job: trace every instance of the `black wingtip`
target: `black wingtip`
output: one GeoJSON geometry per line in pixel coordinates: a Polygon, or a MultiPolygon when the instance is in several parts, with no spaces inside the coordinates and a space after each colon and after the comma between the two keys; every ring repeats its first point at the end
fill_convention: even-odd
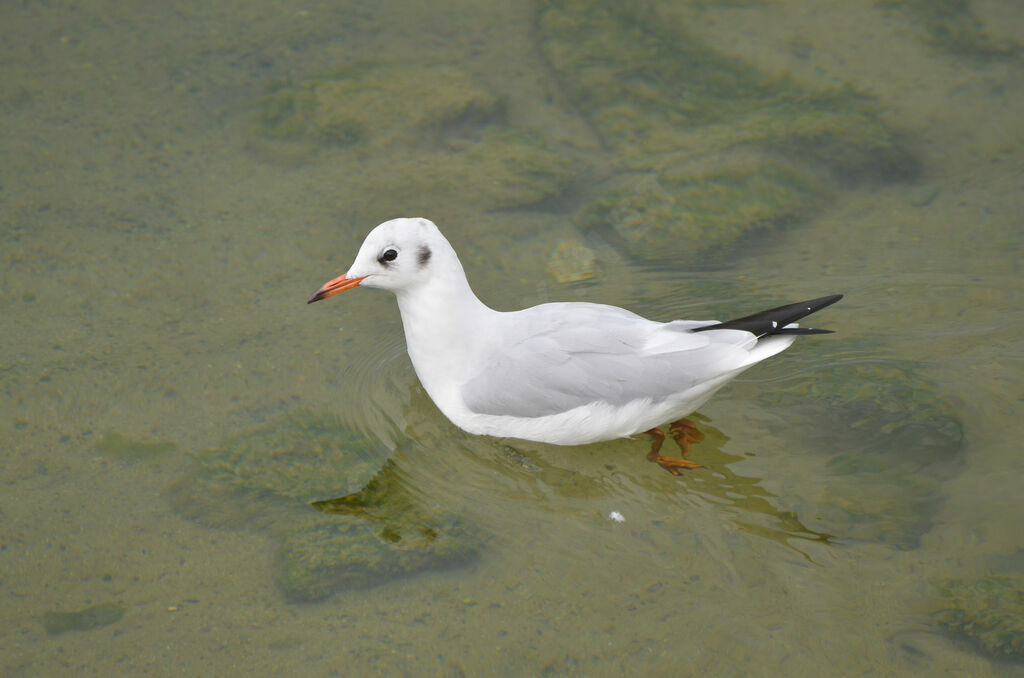
{"type": "Polygon", "coordinates": [[[736,329],[750,332],[760,337],[779,334],[817,334],[832,333],[832,331],[810,328],[790,328],[786,326],[837,302],[843,298],[843,294],[835,294],[782,306],[714,325],[697,328],[691,331],[695,332],[719,329],[736,329]]]}
{"type": "Polygon", "coordinates": [[[833,304],[840,300],[845,296],[842,294],[833,294],[803,303],[816,306],[815,311],[833,304]]]}
{"type": "Polygon", "coordinates": [[[784,328],[775,332],[770,333],[772,334],[781,335],[801,335],[824,334],[834,333],[833,330],[797,327],[798,328],[784,328]]]}

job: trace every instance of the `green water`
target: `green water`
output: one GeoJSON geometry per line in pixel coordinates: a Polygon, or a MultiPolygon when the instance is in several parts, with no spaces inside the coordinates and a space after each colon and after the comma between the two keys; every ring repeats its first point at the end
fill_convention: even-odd
{"type": "MultiPolygon", "coordinates": [[[[0,320],[0,676],[61,675],[921,675],[1024,676],[1022,496],[1024,145],[1023,12],[1015,2],[671,2],[361,3],[179,3],[151,6],[89,0],[82,3],[6,3],[0,10],[0,320]],[[308,307],[304,300],[324,281],[346,270],[366,232],[385,218],[431,217],[453,242],[481,299],[502,310],[558,299],[619,304],[653,318],[720,318],[835,292],[848,295],[815,323],[838,334],[806,338],[720,393],[698,413],[706,437],[690,454],[707,467],[677,479],[646,462],[646,438],[570,448],[467,436],[448,423],[419,388],[406,356],[397,309],[388,293],[360,289],[308,307]],[[461,559],[424,570],[386,565],[401,576],[319,579],[315,592],[291,595],[281,576],[295,542],[317,563],[333,552],[297,529],[332,520],[308,506],[316,457],[302,449],[301,466],[217,466],[243,496],[191,480],[217,447],[267,430],[299,411],[330,414],[390,456],[387,478],[423,516],[456,516],[461,559]],[[96,608],[122,613],[50,634],[47,619],[96,608]],[[299,484],[272,498],[267,476],[299,484]]],[[[375,532],[400,552],[405,532],[388,526],[375,532]]]]}

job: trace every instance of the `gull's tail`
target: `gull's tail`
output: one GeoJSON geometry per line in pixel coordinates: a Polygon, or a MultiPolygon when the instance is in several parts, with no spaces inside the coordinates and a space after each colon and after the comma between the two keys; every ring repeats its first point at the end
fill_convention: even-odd
{"type": "Polygon", "coordinates": [[[832,332],[831,330],[797,327],[789,327],[789,325],[842,299],[843,295],[837,294],[786,305],[756,313],[748,316],[712,325],[699,327],[691,330],[693,332],[727,329],[736,329],[750,332],[760,337],[771,335],[823,334],[832,332]]]}

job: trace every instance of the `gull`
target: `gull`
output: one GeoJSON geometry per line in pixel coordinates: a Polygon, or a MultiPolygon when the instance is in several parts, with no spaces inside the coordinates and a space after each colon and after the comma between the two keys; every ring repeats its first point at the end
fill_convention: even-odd
{"type": "Polygon", "coordinates": [[[831,331],[796,326],[796,321],[842,299],[838,294],[782,306],[730,321],[696,320],[652,321],[620,307],[586,302],[547,303],[507,313],[487,307],[473,292],[455,250],[433,222],[424,218],[398,218],[381,223],[368,234],[348,271],[320,286],[306,303],[312,303],[356,287],[381,288],[394,292],[400,311],[409,356],[421,384],[441,412],[458,427],[472,434],[567,445],[581,445],[647,433],[654,437],[648,459],[675,475],[702,466],[686,458],[690,445],[704,437],[686,417],[741,372],[789,347],[798,335],[823,334],[831,331]],[[683,455],[681,459],[660,455],[665,433],[658,427],[666,422],[683,455]]]}

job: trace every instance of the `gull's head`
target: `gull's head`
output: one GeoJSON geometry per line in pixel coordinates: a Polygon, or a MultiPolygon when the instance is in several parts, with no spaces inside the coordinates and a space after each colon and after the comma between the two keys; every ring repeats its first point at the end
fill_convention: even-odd
{"type": "Polygon", "coordinates": [[[340,292],[357,286],[374,287],[400,292],[422,285],[436,275],[439,269],[444,269],[448,261],[454,259],[457,268],[462,271],[450,245],[433,222],[423,218],[398,218],[380,224],[368,234],[348,272],[327,282],[312,295],[308,303],[321,300],[340,292]]]}

